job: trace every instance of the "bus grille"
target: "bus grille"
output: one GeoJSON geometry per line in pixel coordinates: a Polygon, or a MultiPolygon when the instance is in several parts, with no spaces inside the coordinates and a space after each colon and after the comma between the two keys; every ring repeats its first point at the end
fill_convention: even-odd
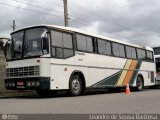
{"type": "Polygon", "coordinates": [[[39,76],[40,74],[40,70],[39,66],[28,66],[30,67],[25,67],[13,68],[9,68],[6,70],[6,74],[7,78],[14,77],[19,77],[34,76],[39,76]]]}

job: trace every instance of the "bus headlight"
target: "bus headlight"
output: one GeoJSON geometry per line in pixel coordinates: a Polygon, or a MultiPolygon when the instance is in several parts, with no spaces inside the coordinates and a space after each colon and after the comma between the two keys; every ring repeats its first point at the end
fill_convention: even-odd
{"type": "Polygon", "coordinates": [[[12,85],[12,83],[9,83],[9,87],[13,86],[12,85]]]}
{"type": "Polygon", "coordinates": [[[31,86],[31,82],[29,80],[26,85],[29,87],[31,86]]]}
{"type": "Polygon", "coordinates": [[[33,81],[32,83],[31,81],[31,86],[35,86],[35,81],[33,81]]]}
{"type": "Polygon", "coordinates": [[[40,86],[40,82],[38,81],[27,81],[26,85],[29,87],[36,87],[40,86]]]}
{"type": "Polygon", "coordinates": [[[13,82],[8,82],[4,85],[6,85],[6,87],[15,87],[15,83],[13,82]]]}
{"type": "Polygon", "coordinates": [[[15,83],[12,83],[12,87],[16,86],[15,85],[15,83]]]}
{"type": "Polygon", "coordinates": [[[36,83],[36,86],[40,86],[40,82],[38,80],[36,83]]]}

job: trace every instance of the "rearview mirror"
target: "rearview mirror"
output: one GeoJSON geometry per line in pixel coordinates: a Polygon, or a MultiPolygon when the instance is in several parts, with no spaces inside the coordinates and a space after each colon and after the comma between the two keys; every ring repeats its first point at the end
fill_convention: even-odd
{"type": "Polygon", "coordinates": [[[48,54],[49,52],[49,41],[47,37],[42,37],[41,40],[41,45],[43,54],[48,54]]]}
{"type": "Polygon", "coordinates": [[[49,52],[49,43],[48,36],[48,32],[47,31],[45,32],[41,35],[41,39],[42,49],[43,54],[48,54],[49,52]]]}

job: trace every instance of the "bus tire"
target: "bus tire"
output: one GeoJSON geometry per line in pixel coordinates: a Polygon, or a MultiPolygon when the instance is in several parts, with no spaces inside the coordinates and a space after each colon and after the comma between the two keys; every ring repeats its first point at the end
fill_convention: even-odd
{"type": "Polygon", "coordinates": [[[72,75],[74,76],[71,76],[69,83],[69,94],[72,96],[76,96],[81,95],[83,90],[82,81],[80,77],[81,76],[76,75],[72,75]]]}
{"type": "Polygon", "coordinates": [[[136,90],[138,91],[142,91],[144,87],[144,84],[142,76],[137,75],[139,76],[137,76],[136,85],[136,90]]]}

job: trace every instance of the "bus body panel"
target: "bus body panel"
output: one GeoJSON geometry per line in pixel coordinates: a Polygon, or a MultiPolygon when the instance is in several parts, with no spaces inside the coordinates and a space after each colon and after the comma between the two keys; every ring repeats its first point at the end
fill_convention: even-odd
{"type": "MultiPolygon", "coordinates": [[[[74,59],[58,60],[57,59],[53,60],[57,65],[53,66],[52,64],[51,72],[52,70],[54,71],[50,73],[54,73],[53,77],[54,81],[51,88],[56,89],[69,89],[69,80],[71,75],[74,71],[78,71],[82,72],[85,78],[86,82],[86,87],[95,87],[94,84],[95,84],[102,81],[107,78],[119,72],[120,72],[119,75],[115,81],[114,84],[110,82],[107,83],[109,84],[102,84],[99,86],[97,87],[120,87],[125,86],[124,81],[123,79],[123,81],[121,86],[118,86],[117,83],[119,80],[123,70],[124,70],[125,65],[128,60],[129,59],[111,57],[109,56],[97,55],[86,53],[82,55],[78,55],[82,52],[78,52],[80,53],[74,57],[71,57],[74,59]],[[94,56],[95,58],[95,63],[92,63],[93,59],[94,56]],[[66,67],[68,70],[66,73],[64,70],[66,67]],[[98,61],[96,65],[96,59],[98,56],[98,61]],[[74,60],[76,61],[74,66],[74,60]],[[106,63],[105,61],[106,59],[106,63]]],[[[139,69],[135,69],[131,71],[139,71],[135,77],[133,79],[134,79],[134,83],[129,85],[136,86],[136,78],[139,74],[143,76],[144,80],[144,86],[154,85],[155,84],[151,82],[151,71],[154,71],[154,67],[153,64],[155,63],[142,62],[139,69]]],[[[127,69],[127,73],[129,70],[130,69],[127,69]]],[[[130,79],[132,79],[132,77],[131,75],[130,79]]]]}
{"type": "Polygon", "coordinates": [[[41,58],[37,60],[40,60],[40,76],[49,77],[50,77],[50,59],[46,58],[41,58]]]}
{"type": "Polygon", "coordinates": [[[7,62],[7,64],[6,68],[20,68],[32,66],[39,66],[40,68],[40,75],[38,76],[43,77],[50,77],[50,68],[49,70],[50,66],[50,60],[47,58],[32,58],[34,59],[20,60],[15,61],[7,62]]]}
{"type": "Polygon", "coordinates": [[[16,68],[30,66],[40,66],[40,63],[37,63],[38,58],[34,59],[21,60],[11,61],[7,62],[6,69],[9,68],[16,68]]]}
{"type": "Polygon", "coordinates": [[[61,65],[56,64],[52,64],[51,67],[51,76],[50,74],[51,78],[51,90],[56,90],[69,89],[69,80],[72,73],[76,68],[75,66],[61,65]]]}
{"type": "MultiPolygon", "coordinates": [[[[155,85],[155,81],[153,80],[155,76],[155,63],[153,62],[142,62],[140,69],[137,75],[142,75],[144,82],[144,86],[148,86],[155,85]]],[[[136,79],[133,85],[134,86],[136,86],[136,79]]]]}
{"type": "Polygon", "coordinates": [[[156,48],[153,48],[155,53],[154,57],[155,59],[156,73],[156,79],[155,77],[156,85],[159,86],[160,84],[160,60],[159,47],[154,47],[156,48]]]}
{"type": "Polygon", "coordinates": [[[51,85],[51,89],[54,90],[68,89],[69,87],[69,80],[71,75],[73,71],[78,70],[78,69],[75,65],[75,56],[73,56],[73,57],[65,59],[62,59],[50,58],[50,69],[51,85]]]}

